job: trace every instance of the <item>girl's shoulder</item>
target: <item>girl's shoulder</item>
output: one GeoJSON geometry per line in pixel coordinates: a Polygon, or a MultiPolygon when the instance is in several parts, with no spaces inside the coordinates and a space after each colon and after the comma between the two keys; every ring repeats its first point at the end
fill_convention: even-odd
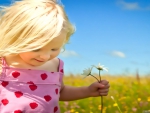
{"type": "Polygon", "coordinates": [[[61,59],[57,58],[53,58],[53,59],[44,64],[41,68],[43,70],[45,70],[53,72],[57,72],[60,67],[62,68],[63,66],[63,61],[61,59]]]}

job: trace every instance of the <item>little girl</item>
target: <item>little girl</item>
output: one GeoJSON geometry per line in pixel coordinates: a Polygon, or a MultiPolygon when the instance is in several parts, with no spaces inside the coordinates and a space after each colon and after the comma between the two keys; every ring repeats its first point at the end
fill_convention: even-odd
{"type": "Polygon", "coordinates": [[[70,36],[74,33],[74,27],[69,21],[64,10],[62,5],[53,0],[24,0],[22,1],[18,0],[8,7],[1,7],[0,28],[0,57],[1,61],[0,65],[1,69],[0,82],[0,113],[60,113],[59,104],[58,106],[59,101],[69,101],[91,97],[104,96],[108,95],[109,85],[108,81],[104,80],[100,83],[96,82],[88,86],[80,87],[75,87],[67,86],[63,84],[63,61],[57,57],[64,46],[69,40],[70,36]]]}

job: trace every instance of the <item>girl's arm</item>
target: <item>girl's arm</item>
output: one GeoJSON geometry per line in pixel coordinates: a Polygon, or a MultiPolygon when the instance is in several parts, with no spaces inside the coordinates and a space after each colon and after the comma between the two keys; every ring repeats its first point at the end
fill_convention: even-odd
{"type": "Polygon", "coordinates": [[[104,80],[103,79],[101,83],[95,82],[93,83],[89,86],[78,87],[66,86],[63,84],[62,83],[62,87],[60,93],[60,101],[69,101],[81,99],[89,97],[94,97],[102,95],[102,96],[106,96],[108,93],[109,89],[109,85],[108,81],[104,80]]]}
{"type": "Polygon", "coordinates": [[[76,100],[89,97],[87,87],[78,87],[66,86],[64,85],[60,93],[60,101],[69,101],[76,100]]]}

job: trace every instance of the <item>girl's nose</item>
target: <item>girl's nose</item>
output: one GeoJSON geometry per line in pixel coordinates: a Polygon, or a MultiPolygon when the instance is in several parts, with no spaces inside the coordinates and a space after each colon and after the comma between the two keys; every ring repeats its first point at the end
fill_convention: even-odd
{"type": "Polygon", "coordinates": [[[50,54],[41,54],[43,55],[39,55],[41,56],[39,57],[45,61],[48,61],[46,60],[50,59],[50,54]]]}

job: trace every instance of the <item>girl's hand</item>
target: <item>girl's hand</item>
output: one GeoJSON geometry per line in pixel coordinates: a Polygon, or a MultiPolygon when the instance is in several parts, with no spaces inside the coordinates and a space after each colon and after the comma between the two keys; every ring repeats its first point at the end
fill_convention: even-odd
{"type": "Polygon", "coordinates": [[[109,91],[109,86],[110,88],[109,82],[105,80],[103,80],[99,83],[100,82],[95,82],[93,83],[89,86],[88,87],[89,96],[91,97],[102,96],[107,96],[109,91]]]}

